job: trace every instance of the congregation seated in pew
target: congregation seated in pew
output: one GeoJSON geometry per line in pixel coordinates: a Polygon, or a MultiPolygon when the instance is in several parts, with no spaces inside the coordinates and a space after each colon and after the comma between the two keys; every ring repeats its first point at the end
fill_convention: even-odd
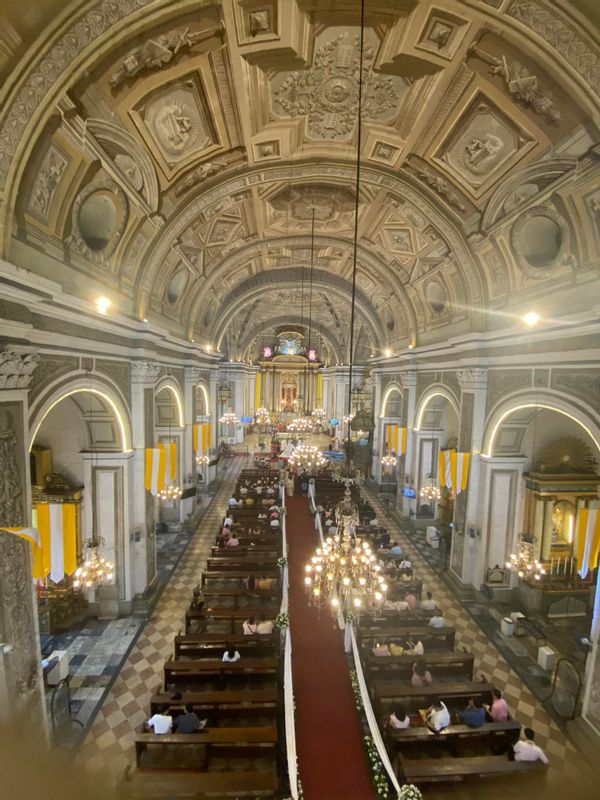
{"type": "Polygon", "coordinates": [[[411,685],[414,687],[423,687],[432,684],[433,678],[424,661],[418,661],[413,664],[412,670],[411,685]]]}
{"type": "Polygon", "coordinates": [[[492,692],[493,700],[491,706],[489,705],[484,706],[486,710],[494,722],[503,722],[509,720],[509,713],[508,706],[499,689],[494,688],[492,692]]]}
{"type": "Polygon", "coordinates": [[[430,591],[426,591],[426,599],[422,601],[420,607],[424,610],[433,610],[436,608],[436,604],[430,591]]]}
{"type": "Polygon", "coordinates": [[[428,625],[433,628],[442,628],[447,627],[447,623],[443,616],[436,614],[430,618],[428,625]]]}
{"type": "Polygon", "coordinates": [[[443,701],[438,698],[434,698],[429,708],[424,713],[424,719],[428,727],[437,732],[439,732],[450,725],[450,715],[447,707],[443,701]]]}
{"type": "Polygon", "coordinates": [[[513,757],[515,761],[535,762],[538,761],[548,766],[549,761],[543,750],[538,746],[534,742],[535,735],[533,730],[528,727],[523,730],[524,738],[515,744],[513,748],[513,757]]]}
{"type": "Polygon", "coordinates": [[[405,729],[410,727],[411,721],[409,716],[406,711],[405,707],[399,704],[389,717],[389,724],[392,729],[397,730],[405,729]]]}
{"type": "Polygon", "coordinates": [[[228,663],[234,663],[240,660],[241,656],[238,650],[234,647],[230,647],[225,650],[222,657],[222,661],[228,663]]]}
{"type": "Polygon", "coordinates": [[[486,720],[486,712],[484,707],[479,704],[478,700],[474,698],[470,698],[466,707],[462,710],[458,712],[458,715],[463,722],[471,727],[479,727],[485,724],[486,720]]]}

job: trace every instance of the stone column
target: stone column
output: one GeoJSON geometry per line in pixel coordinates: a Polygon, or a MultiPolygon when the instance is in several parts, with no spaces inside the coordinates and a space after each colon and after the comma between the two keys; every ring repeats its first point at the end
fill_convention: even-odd
{"type": "Polygon", "coordinates": [[[83,453],[86,498],[93,498],[93,504],[84,502],[83,529],[83,541],[91,539],[94,531],[103,539],[102,555],[115,565],[115,577],[114,584],[100,587],[95,593],[96,613],[103,618],[116,618],[121,614],[131,613],[131,601],[137,589],[134,580],[136,569],[136,533],[131,530],[130,511],[134,505],[129,500],[134,485],[135,465],[135,451],[121,453],[107,452],[83,453]]]}
{"type": "Polygon", "coordinates": [[[186,366],[184,372],[184,429],[182,433],[182,469],[180,486],[188,490],[193,487],[194,491],[188,497],[184,497],[180,503],[180,516],[182,521],[195,513],[196,507],[195,479],[196,473],[195,453],[193,447],[193,426],[196,421],[196,398],[197,386],[202,376],[202,368],[195,366],[186,366]],[[185,479],[192,475],[193,481],[184,484],[185,479]]]}
{"type": "MultiPolygon", "coordinates": [[[[416,444],[416,436],[414,431],[416,407],[416,393],[417,375],[416,371],[406,371],[399,374],[403,392],[402,415],[401,426],[407,428],[406,452],[404,458],[400,460],[399,471],[401,475],[401,485],[418,490],[417,482],[416,463],[417,459],[416,444]]],[[[410,517],[411,511],[416,516],[418,498],[411,498],[400,494],[399,501],[399,508],[403,516],[410,517]]]]}
{"type": "Polygon", "coordinates": [[[29,732],[44,743],[48,743],[48,727],[43,685],[36,595],[33,587],[31,545],[14,534],[0,531],[0,722],[7,726],[13,724],[19,730],[29,732]]]}
{"type": "Polygon", "coordinates": [[[381,373],[375,371],[373,375],[375,381],[373,407],[374,428],[373,433],[373,447],[372,470],[372,476],[376,483],[381,483],[382,473],[381,458],[383,454],[383,433],[385,425],[383,419],[380,415],[380,411],[382,390],[381,386],[382,382],[382,378],[381,373]]]}
{"type": "Polygon", "coordinates": [[[553,519],[552,521],[554,506],[554,498],[550,497],[545,499],[544,517],[541,550],[541,561],[548,561],[550,558],[552,539],[553,519]]]}
{"type": "Polygon", "coordinates": [[[481,521],[481,449],[483,441],[487,393],[487,369],[475,367],[456,371],[461,391],[458,452],[471,452],[468,487],[466,491],[457,494],[455,498],[452,539],[457,545],[456,553],[451,551],[450,562],[453,573],[464,583],[478,586],[483,582],[487,567],[485,554],[487,545],[483,537],[481,521]]]}
{"type": "Polygon", "coordinates": [[[534,553],[536,560],[541,558],[543,543],[544,516],[545,500],[543,497],[535,496],[533,537],[535,541],[534,546],[534,553]]]}
{"type": "Polygon", "coordinates": [[[142,593],[156,578],[156,562],[155,529],[157,511],[155,498],[145,488],[145,449],[155,446],[154,387],[160,371],[160,365],[147,361],[137,361],[131,363],[131,386],[132,403],[131,414],[134,458],[131,468],[133,479],[131,511],[131,522],[134,538],[132,580],[134,593],[142,593]]]}

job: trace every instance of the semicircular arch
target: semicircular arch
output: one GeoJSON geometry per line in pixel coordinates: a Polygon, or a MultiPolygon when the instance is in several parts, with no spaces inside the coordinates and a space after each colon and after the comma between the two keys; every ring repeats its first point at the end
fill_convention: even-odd
{"type": "Polygon", "coordinates": [[[430,402],[437,397],[441,397],[446,399],[455,412],[458,418],[460,417],[459,406],[459,402],[452,392],[445,386],[441,384],[433,384],[427,388],[417,403],[415,418],[415,425],[414,430],[419,432],[423,423],[425,413],[430,402]]]}

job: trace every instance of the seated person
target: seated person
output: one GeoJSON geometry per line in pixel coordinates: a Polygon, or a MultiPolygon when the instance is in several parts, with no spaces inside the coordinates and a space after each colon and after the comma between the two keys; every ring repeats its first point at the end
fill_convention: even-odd
{"type": "Polygon", "coordinates": [[[279,519],[280,517],[279,511],[277,510],[271,512],[270,517],[272,519],[279,519]]]}
{"type": "Polygon", "coordinates": [[[409,655],[416,655],[420,656],[424,655],[424,646],[421,640],[419,640],[415,643],[409,640],[407,649],[405,652],[409,655]]]}
{"type": "Polygon", "coordinates": [[[495,687],[492,691],[492,699],[493,697],[491,708],[488,704],[483,706],[489,714],[494,722],[504,722],[509,720],[509,713],[508,706],[505,700],[502,696],[502,692],[495,687]]]}
{"type": "Polygon", "coordinates": [[[272,590],[273,586],[274,579],[270,577],[264,577],[264,576],[255,580],[254,585],[255,589],[260,590],[272,590]]]}
{"type": "Polygon", "coordinates": [[[265,615],[261,615],[258,622],[257,627],[257,634],[262,635],[268,635],[272,634],[274,629],[274,625],[273,621],[266,619],[265,615]]]}
{"type": "Polygon", "coordinates": [[[410,725],[410,718],[406,712],[404,705],[399,705],[392,713],[389,718],[389,724],[392,729],[407,729],[410,725]]]}
{"type": "Polygon", "coordinates": [[[389,552],[392,556],[399,557],[402,555],[402,548],[397,541],[393,542],[389,552]]]}
{"type": "Polygon", "coordinates": [[[417,609],[417,599],[415,595],[411,592],[407,592],[404,596],[404,600],[408,605],[411,611],[417,609]]]}
{"type": "Polygon", "coordinates": [[[169,734],[172,728],[173,720],[170,715],[156,713],[146,723],[147,727],[151,729],[154,734],[160,735],[169,734]]]}
{"type": "Polygon", "coordinates": [[[196,611],[200,611],[203,609],[205,601],[203,593],[199,585],[194,588],[192,603],[192,609],[196,611]]]}
{"type": "Polygon", "coordinates": [[[430,618],[428,625],[433,628],[442,628],[447,626],[445,619],[441,615],[437,614],[430,618]]]}
{"type": "Polygon", "coordinates": [[[400,561],[399,565],[399,569],[404,570],[408,570],[412,569],[412,563],[406,556],[400,561]]]}
{"type": "Polygon", "coordinates": [[[230,538],[228,539],[226,543],[226,547],[229,548],[237,547],[239,544],[239,540],[236,536],[235,534],[232,534],[230,538]]]}
{"type": "Polygon", "coordinates": [[[478,704],[475,698],[470,698],[466,708],[459,712],[459,716],[463,722],[471,727],[481,727],[486,721],[486,713],[484,708],[478,704]]]}
{"type": "Polygon", "coordinates": [[[227,526],[231,528],[232,527],[234,523],[234,519],[232,515],[228,512],[225,517],[223,521],[223,527],[227,526]]]}
{"type": "Polygon", "coordinates": [[[250,616],[248,619],[243,622],[243,635],[253,635],[257,633],[257,624],[254,616],[250,616]]]}
{"type": "Polygon", "coordinates": [[[421,608],[424,610],[435,610],[436,604],[430,591],[426,592],[426,599],[421,602],[421,608]]]}
{"type": "Polygon", "coordinates": [[[400,612],[409,610],[409,605],[406,601],[403,596],[401,600],[396,601],[386,600],[384,604],[384,608],[388,610],[395,610],[400,612]]]}
{"type": "Polygon", "coordinates": [[[401,645],[394,643],[390,643],[389,646],[390,655],[395,656],[400,656],[404,654],[405,648],[401,645]]]}
{"type": "Polygon", "coordinates": [[[239,508],[241,508],[244,506],[244,502],[242,498],[241,498],[236,502],[236,506],[239,508]]]}
{"type": "Polygon", "coordinates": [[[279,519],[275,518],[272,518],[269,524],[272,529],[279,529],[280,525],[279,519]]]}
{"type": "Polygon", "coordinates": [[[221,538],[226,542],[231,538],[232,534],[231,529],[229,525],[224,525],[221,532],[221,538]]]}
{"type": "Polygon", "coordinates": [[[267,514],[263,512],[262,512],[258,514],[257,519],[262,520],[266,520],[267,518],[267,514]]]}
{"type": "Polygon", "coordinates": [[[238,502],[234,495],[233,495],[228,499],[228,504],[229,508],[233,508],[237,506],[238,502]]]}
{"type": "Polygon", "coordinates": [[[231,663],[239,661],[241,657],[240,653],[233,647],[229,647],[224,653],[222,659],[223,662],[227,662],[231,663]]]}
{"type": "Polygon", "coordinates": [[[255,576],[251,575],[246,578],[242,579],[242,583],[244,587],[247,590],[251,592],[255,591],[256,587],[256,581],[255,576]]]}
{"type": "Polygon", "coordinates": [[[369,526],[372,527],[379,527],[379,523],[376,516],[369,521],[369,526]]]}
{"type": "Polygon", "coordinates": [[[268,510],[271,512],[279,512],[279,506],[275,505],[277,504],[272,504],[269,508],[268,510]]]}
{"type": "Polygon", "coordinates": [[[248,489],[245,485],[240,488],[240,495],[245,496],[248,494],[248,489]]]}
{"type": "Polygon", "coordinates": [[[189,704],[185,706],[185,712],[176,718],[174,724],[174,729],[175,733],[184,734],[193,734],[205,727],[206,721],[201,721],[197,714],[193,711],[193,707],[189,704]]]}
{"type": "Polygon", "coordinates": [[[254,498],[250,497],[247,497],[245,500],[245,504],[248,508],[249,507],[253,506],[255,502],[254,498]]]}
{"type": "Polygon", "coordinates": [[[409,570],[402,570],[400,576],[400,581],[404,583],[410,584],[412,582],[413,578],[413,574],[412,569],[407,569],[409,570]]]}
{"type": "Polygon", "coordinates": [[[275,490],[272,486],[268,486],[266,490],[266,495],[271,497],[275,495],[275,490]]]}
{"type": "Polygon", "coordinates": [[[535,732],[530,728],[525,728],[523,732],[525,739],[517,742],[513,747],[514,757],[514,761],[540,761],[546,765],[550,762],[542,749],[534,743],[535,732]]]}
{"type": "Polygon", "coordinates": [[[427,670],[425,662],[420,661],[414,663],[412,667],[411,685],[416,688],[422,688],[431,684],[432,682],[432,678],[431,673],[427,670]]]}
{"type": "Polygon", "coordinates": [[[383,533],[380,535],[378,543],[379,548],[386,548],[389,546],[390,542],[390,536],[388,532],[387,531],[383,533]]]}
{"type": "Polygon", "coordinates": [[[372,649],[373,656],[390,656],[390,651],[387,644],[376,643],[372,649]]]}
{"type": "Polygon", "coordinates": [[[436,732],[439,732],[450,725],[450,715],[446,706],[439,698],[435,698],[431,705],[425,713],[425,720],[427,725],[436,732]]]}
{"type": "Polygon", "coordinates": [[[263,491],[263,487],[261,483],[259,482],[258,482],[255,487],[255,491],[257,495],[261,495],[263,491]]]}

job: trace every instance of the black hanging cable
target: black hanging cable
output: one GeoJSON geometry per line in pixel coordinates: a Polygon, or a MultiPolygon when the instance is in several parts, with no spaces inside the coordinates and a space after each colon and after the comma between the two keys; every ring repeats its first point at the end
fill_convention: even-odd
{"type": "MultiPolygon", "coordinates": [[[[315,209],[313,203],[312,210],[311,235],[311,253],[309,279],[309,310],[308,333],[308,337],[307,358],[311,348],[312,324],[313,281],[314,261],[315,218],[315,209]]],[[[305,413],[309,410],[307,402],[307,393],[308,377],[310,373],[310,365],[308,360],[305,365],[305,383],[304,389],[305,399],[305,413]]]]}
{"type": "MultiPolygon", "coordinates": [[[[348,417],[352,415],[352,385],[354,350],[354,335],[356,288],[358,233],[359,197],[361,166],[362,126],[362,94],[363,72],[364,36],[364,22],[365,0],[361,0],[360,23],[359,79],[358,86],[358,109],[357,142],[356,178],[355,195],[355,209],[353,255],[351,307],[350,320],[349,367],[348,417]]],[[[351,430],[349,421],[347,435],[348,447],[351,440],[351,430]]]]}

